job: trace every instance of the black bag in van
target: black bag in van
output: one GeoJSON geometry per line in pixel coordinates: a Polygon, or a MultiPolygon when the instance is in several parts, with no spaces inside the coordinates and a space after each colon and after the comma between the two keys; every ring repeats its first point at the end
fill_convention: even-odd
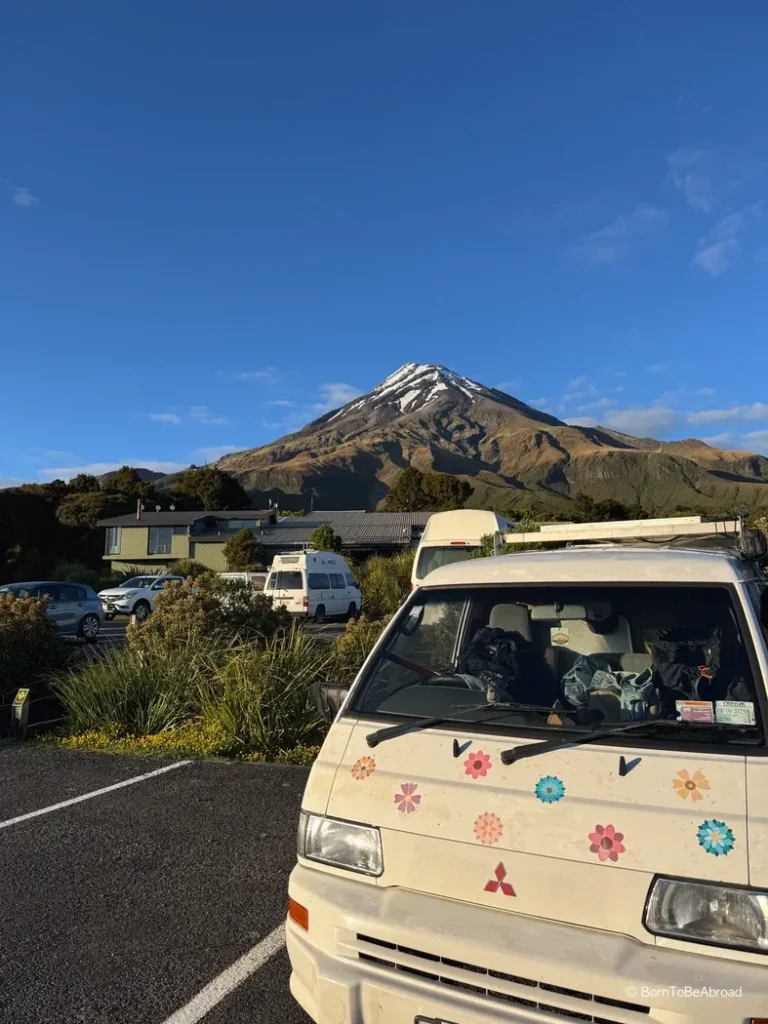
{"type": "Polygon", "coordinates": [[[536,648],[518,632],[492,627],[483,627],[477,631],[459,660],[458,673],[475,677],[483,683],[489,700],[544,704],[551,704],[557,695],[545,662],[536,648]]]}
{"type": "Polygon", "coordinates": [[[650,645],[655,679],[664,711],[674,714],[676,700],[697,700],[712,701],[725,698],[729,683],[721,679],[721,631],[719,627],[683,626],[660,630],[650,645]]]}

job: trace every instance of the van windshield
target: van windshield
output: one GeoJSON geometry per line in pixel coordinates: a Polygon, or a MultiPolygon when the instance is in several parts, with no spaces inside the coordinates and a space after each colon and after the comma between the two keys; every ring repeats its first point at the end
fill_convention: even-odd
{"type": "Polygon", "coordinates": [[[660,719],[678,721],[674,736],[684,734],[689,723],[696,723],[696,740],[758,743],[762,740],[759,699],[748,656],[749,639],[742,634],[729,587],[575,585],[551,587],[485,587],[418,590],[353,698],[353,709],[365,715],[434,716],[472,722],[472,709],[493,702],[551,708],[551,715],[531,709],[512,710],[494,721],[494,727],[552,730],[583,729],[585,720],[596,725],[660,719]],[[701,731],[700,723],[712,723],[713,729],[701,731]]]}
{"type": "Polygon", "coordinates": [[[422,579],[430,572],[438,568],[466,560],[477,550],[478,545],[444,545],[446,546],[422,547],[419,553],[416,568],[416,579],[422,579]]]}
{"type": "Polygon", "coordinates": [[[299,590],[303,590],[302,574],[298,571],[278,571],[272,573],[269,577],[267,584],[266,589],[288,590],[292,591],[299,590]]]}

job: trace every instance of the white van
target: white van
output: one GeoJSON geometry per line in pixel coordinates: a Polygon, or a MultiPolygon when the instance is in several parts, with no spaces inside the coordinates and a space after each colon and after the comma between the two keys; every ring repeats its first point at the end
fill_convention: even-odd
{"type": "Polygon", "coordinates": [[[293,614],[321,621],[330,617],[356,617],[361,611],[362,595],[353,575],[342,556],[334,552],[308,551],[303,553],[276,555],[274,559],[264,589],[265,594],[272,597],[274,604],[281,605],[293,614]]]}
{"type": "Polygon", "coordinates": [[[514,526],[506,519],[491,511],[462,509],[433,514],[427,522],[418,547],[412,572],[412,587],[418,586],[433,569],[465,560],[481,546],[482,538],[513,530],[514,526]]]}
{"type": "Polygon", "coordinates": [[[346,696],[329,684],[320,687],[320,705],[339,709],[305,787],[286,929],[292,992],[313,1022],[355,1024],[550,1024],[565,1019],[616,1024],[744,1024],[768,1019],[768,659],[765,578],[752,561],[735,553],[636,545],[523,552],[438,568],[413,592],[388,626],[346,696]]]}
{"type": "Polygon", "coordinates": [[[264,590],[268,574],[264,572],[240,571],[233,571],[231,572],[220,572],[216,574],[221,578],[227,580],[244,582],[249,583],[254,591],[260,592],[264,590]]]}

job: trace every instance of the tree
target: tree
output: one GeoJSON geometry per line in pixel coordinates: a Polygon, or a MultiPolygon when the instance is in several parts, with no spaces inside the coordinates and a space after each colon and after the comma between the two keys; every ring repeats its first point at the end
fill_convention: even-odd
{"type": "Polygon", "coordinates": [[[107,476],[103,482],[105,489],[135,498],[148,498],[154,496],[155,492],[151,482],[142,479],[134,468],[124,465],[114,473],[107,476]]]}
{"type": "Polygon", "coordinates": [[[329,524],[323,524],[314,529],[310,537],[310,546],[318,551],[340,552],[342,548],[342,539],[333,529],[329,524]]]}
{"type": "Polygon", "coordinates": [[[232,571],[247,570],[253,569],[259,562],[260,549],[251,531],[247,528],[243,528],[226,542],[223,549],[228,569],[232,571]]]}
{"type": "Polygon", "coordinates": [[[612,499],[596,501],[589,495],[584,493],[578,493],[575,498],[575,502],[577,509],[577,520],[583,522],[603,522],[628,520],[631,512],[621,503],[612,499]]]}
{"type": "Polygon", "coordinates": [[[69,482],[68,488],[70,492],[85,493],[92,493],[99,492],[101,488],[99,480],[95,475],[82,473],[75,476],[69,482]]]}
{"type": "Polygon", "coordinates": [[[432,500],[435,510],[442,511],[459,509],[463,508],[473,489],[468,482],[450,474],[438,473],[428,473],[422,479],[422,489],[426,496],[432,500]]]}
{"type": "Polygon", "coordinates": [[[183,472],[174,489],[178,494],[195,500],[203,511],[218,511],[251,508],[251,503],[244,489],[234,477],[214,467],[206,466],[198,469],[191,468],[183,472]]]}
{"type": "Polygon", "coordinates": [[[384,511],[397,512],[408,512],[426,510],[430,504],[430,499],[425,493],[423,487],[424,474],[414,468],[410,467],[402,472],[386,497],[383,506],[384,511]]]}
{"type": "Polygon", "coordinates": [[[133,509],[133,500],[124,494],[99,492],[84,492],[72,494],[64,498],[58,507],[56,513],[57,517],[62,524],[69,526],[85,527],[92,529],[100,519],[128,513],[133,509]]]}

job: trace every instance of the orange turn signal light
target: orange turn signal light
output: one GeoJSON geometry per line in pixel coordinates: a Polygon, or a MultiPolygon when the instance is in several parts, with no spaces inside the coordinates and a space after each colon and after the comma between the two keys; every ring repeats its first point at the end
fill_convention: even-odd
{"type": "Polygon", "coordinates": [[[293,921],[300,927],[308,931],[309,927],[309,910],[291,898],[289,900],[288,914],[289,918],[293,921]]]}

